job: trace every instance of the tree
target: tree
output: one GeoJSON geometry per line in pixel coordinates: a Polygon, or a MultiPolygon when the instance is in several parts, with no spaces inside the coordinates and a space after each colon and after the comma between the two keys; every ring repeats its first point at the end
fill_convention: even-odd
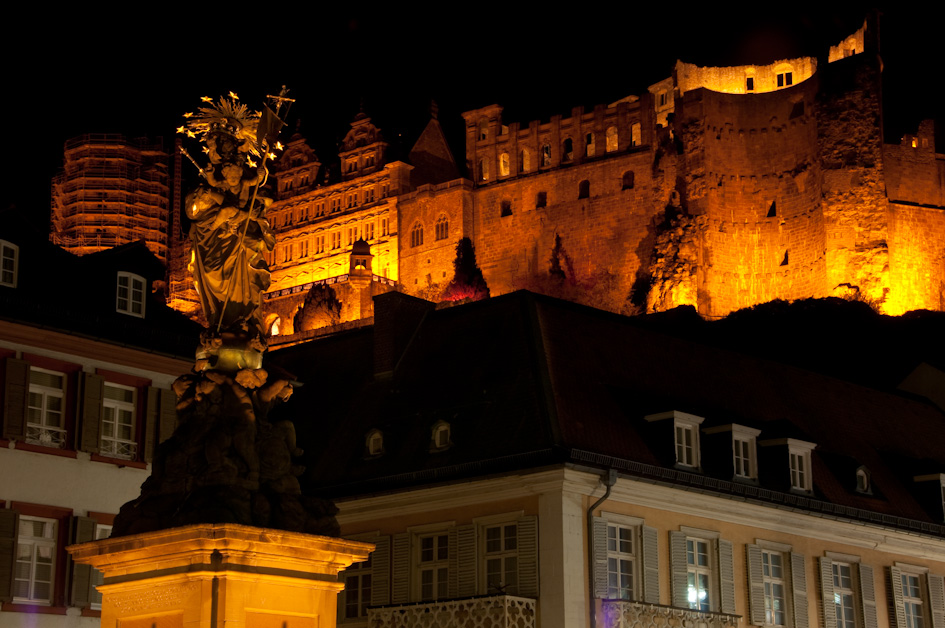
{"type": "Polygon", "coordinates": [[[474,246],[469,238],[465,237],[458,241],[456,249],[456,257],[454,261],[454,277],[445,289],[440,298],[445,301],[472,300],[479,300],[490,296],[488,287],[481,270],[477,264],[474,246]]]}

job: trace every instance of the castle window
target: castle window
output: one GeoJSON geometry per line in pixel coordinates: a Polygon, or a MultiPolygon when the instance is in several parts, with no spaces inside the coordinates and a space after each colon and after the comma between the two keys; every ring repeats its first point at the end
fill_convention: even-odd
{"type": "Polygon", "coordinates": [[[315,237],[315,253],[323,253],[325,249],[325,235],[320,235],[315,237]]]}
{"type": "Polygon", "coordinates": [[[357,204],[357,192],[347,195],[347,208],[354,208],[357,204]]]}
{"type": "Polygon", "coordinates": [[[606,129],[605,136],[605,148],[606,152],[613,152],[618,150],[619,144],[618,139],[619,139],[617,126],[611,126],[606,129]]]}
{"type": "Polygon", "coordinates": [[[324,201],[321,201],[315,204],[315,216],[320,217],[324,215],[325,206],[324,201]]]}
{"type": "Polygon", "coordinates": [[[364,237],[366,241],[374,240],[375,236],[375,222],[367,222],[364,226],[364,230],[365,232],[364,237]]]}
{"type": "Polygon", "coordinates": [[[777,87],[784,87],[789,86],[793,84],[793,79],[792,72],[788,71],[788,72],[779,73],[777,76],[777,87]]]}
{"type": "Polygon", "coordinates": [[[536,209],[546,207],[547,203],[547,193],[543,191],[537,193],[536,200],[536,209]]]}
{"type": "Polygon", "coordinates": [[[483,119],[479,122],[478,129],[478,140],[484,140],[488,139],[488,119],[483,119]]]}
{"type": "Polygon", "coordinates": [[[642,144],[641,129],[641,124],[639,122],[631,124],[631,137],[630,146],[634,147],[638,146],[642,144]]]}
{"type": "Polygon", "coordinates": [[[5,286],[15,288],[17,283],[18,247],[11,243],[4,240],[0,240],[0,286],[5,286]]]}
{"type": "Polygon", "coordinates": [[[594,156],[596,147],[595,144],[595,137],[593,133],[587,133],[585,137],[585,154],[588,158],[594,156]]]}
{"type": "Polygon", "coordinates": [[[489,159],[485,157],[480,159],[478,165],[479,176],[479,180],[482,182],[488,181],[490,177],[489,168],[489,159]]]}
{"type": "Polygon", "coordinates": [[[510,172],[510,161],[508,153],[502,153],[499,158],[499,171],[498,175],[501,177],[505,177],[509,176],[510,172]]]}
{"type": "Polygon", "coordinates": [[[754,78],[750,76],[746,78],[746,91],[750,92],[754,91],[754,78]]]}
{"type": "Polygon", "coordinates": [[[787,266],[789,263],[789,251],[785,249],[783,257],[780,263],[780,266],[787,266]]]}
{"type": "Polygon", "coordinates": [[[448,232],[449,224],[448,219],[445,215],[441,215],[437,220],[435,224],[435,240],[442,240],[448,238],[448,232]]]}
{"type": "Polygon", "coordinates": [[[541,160],[540,167],[547,167],[551,165],[551,148],[549,144],[543,144],[541,148],[541,160]]]}
{"type": "Polygon", "coordinates": [[[622,176],[622,190],[628,190],[634,188],[635,175],[633,171],[625,171],[622,176]]]}
{"type": "Polygon", "coordinates": [[[770,218],[775,217],[777,216],[776,203],[776,201],[772,201],[772,202],[767,213],[766,217],[770,218]]]}
{"type": "Polygon", "coordinates": [[[566,138],[563,143],[563,151],[562,162],[571,162],[573,159],[573,140],[570,138],[566,138]]]}
{"type": "Polygon", "coordinates": [[[349,227],[347,231],[347,240],[346,244],[349,245],[353,244],[358,238],[358,230],[357,225],[353,227],[349,227]]]}
{"type": "Polygon", "coordinates": [[[351,159],[346,162],[346,172],[350,174],[357,171],[357,159],[351,159]]]}
{"type": "Polygon", "coordinates": [[[502,200],[501,203],[501,217],[512,216],[512,208],[510,200],[502,200]]]}
{"type": "Polygon", "coordinates": [[[411,236],[410,240],[411,244],[411,247],[417,247],[423,244],[423,228],[422,224],[418,220],[414,225],[411,232],[411,236]]]}
{"type": "Polygon", "coordinates": [[[579,184],[579,190],[578,199],[584,199],[589,198],[590,192],[590,184],[588,180],[582,180],[579,184]]]}
{"type": "Polygon", "coordinates": [[[521,151],[519,157],[519,172],[527,172],[531,170],[532,166],[531,161],[532,159],[530,151],[526,148],[521,151]]]}
{"type": "Polygon", "coordinates": [[[364,189],[364,200],[365,204],[373,203],[375,199],[375,191],[373,187],[369,187],[364,189]]]}
{"type": "Polygon", "coordinates": [[[117,287],[116,310],[120,313],[143,318],[145,315],[145,287],[146,283],[144,278],[138,275],[126,272],[119,272],[117,278],[117,287]]]}
{"type": "Polygon", "coordinates": [[[388,236],[388,219],[385,217],[381,218],[380,233],[381,236],[388,236]]]}
{"type": "Polygon", "coordinates": [[[666,105],[667,103],[667,93],[664,91],[660,91],[658,95],[658,101],[659,105],[658,106],[662,107],[666,105]]]}
{"type": "Polygon", "coordinates": [[[375,161],[375,156],[374,154],[370,154],[365,157],[365,167],[368,168],[375,166],[376,160],[375,161]]]}
{"type": "Polygon", "coordinates": [[[337,249],[341,247],[341,231],[336,231],[331,234],[331,249],[337,249]]]}

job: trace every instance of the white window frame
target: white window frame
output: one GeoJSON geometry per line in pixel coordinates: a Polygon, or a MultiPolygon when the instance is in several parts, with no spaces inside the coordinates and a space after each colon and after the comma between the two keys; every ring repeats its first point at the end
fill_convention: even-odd
{"type": "Polygon", "coordinates": [[[438,530],[436,531],[416,534],[415,539],[416,554],[415,558],[416,572],[416,599],[423,602],[442,600],[449,597],[450,536],[448,530],[438,530]]]}
{"type": "Polygon", "coordinates": [[[894,582],[894,586],[899,587],[902,595],[902,602],[905,613],[906,621],[904,628],[923,628],[926,624],[926,610],[928,606],[924,590],[924,574],[908,571],[901,571],[899,581],[894,582]]]}
{"type": "Polygon", "coordinates": [[[355,622],[367,619],[367,607],[371,605],[373,590],[373,573],[372,556],[368,555],[367,560],[353,564],[344,570],[344,591],[339,597],[341,606],[340,619],[344,622],[355,622]],[[356,609],[356,614],[352,616],[348,614],[352,606],[356,609]]]}
{"type": "Polygon", "coordinates": [[[717,596],[713,592],[717,590],[715,561],[713,555],[713,541],[700,536],[686,536],[686,564],[688,583],[688,604],[690,609],[705,612],[716,610],[713,602],[717,596]],[[705,578],[704,586],[700,586],[700,582],[701,577],[705,578]],[[701,565],[701,558],[704,554],[706,563],[701,565]],[[699,600],[704,596],[704,601],[699,600]]]}
{"type": "Polygon", "coordinates": [[[486,594],[490,595],[502,593],[508,595],[516,595],[518,591],[519,577],[518,523],[514,519],[488,524],[483,524],[481,529],[482,547],[482,576],[486,594]],[[497,573],[501,576],[497,582],[491,576],[497,573]]]}
{"type": "Polygon", "coordinates": [[[25,515],[19,515],[19,532],[17,538],[16,571],[19,571],[20,565],[28,562],[29,579],[18,578],[14,575],[14,590],[13,602],[23,604],[51,606],[55,594],[58,529],[59,521],[55,519],[25,515]],[[43,553],[48,554],[48,577],[40,581],[37,580],[39,566],[37,559],[43,553]],[[40,523],[44,524],[44,531],[43,536],[35,536],[26,533],[31,526],[25,524],[40,523]],[[47,596],[36,596],[36,588],[38,583],[47,584],[49,588],[47,596]],[[16,595],[18,591],[17,582],[25,582],[28,589],[27,595],[16,595]],[[25,552],[28,556],[24,557],[25,552]]]}
{"type": "Polygon", "coordinates": [[[137,390],[133,387],[105,381],[103,391],[103,407],[100,452],[103,456],[131,460],[136,459],[137,451],[137,390]],[[105,391],[108,387],[118,390],[131,391],[131,402],[109,398],[105,391]],[[122,412],[126,412],[125,417],[130,416],[130,438],[124,438],[119,435],[119,418],[122,412]],[[111,436],[106,435],[108,425],[112,425],[111,436]]]}
{"type": "Polygon", "coordinates": [[[836,628],[856,628],[862,624],[858,620],[858,599],[856,583],[857,570],[854,563],[842,561],[831,561],[831,565],[834,599],[832,605],[835,611],[836,623],[836,628]]]}
{"type": "Polygon", "coordinates": [[[0,240],[0,286],[4,286],[12,288],[16,288],[18,275],[19,251],[18,246],[5,240],[0,240]]]}
{"type": "Polygon", "coordinates": [[[699,427],[705,418],[679,411],[673,410],[667,412],[659,413],[645,416],[645,421],[652,422],[673,419],[673,437],[676,467],[699,470],[701,461],[700,448],[699,427]],[[688,434],[688,442],[685,440],[688,434]]]}
{"type": "Polygon", "coordinates": [[[745,480],[758,480],[757,454],[757,436],[761,434],[759,430],[739,425],[732,425],[733,464],[734,478],[745,480]]]}
{"type": "Polygon", "coordinates": [[[787,560],[784,552],[778,550],[762,548],[762,581],[764,588],[765,620],[765,626],[788,626],[788,582],[786,575],[788,569],[787,560]]]}
{"type": "Polygon", "coordinates": [[[123,271],[117,272],[116,293],[116,311],[128,315],[142,318],[145,317],[146,295],[147,281],[141,276],[136,274],[123,271]],[[122,279],[127,280],[127,285],[122,286],[122,279]],[[135,311],[136,304],[140,309],[140,311],[135,311]]]}
{"type": "Polygon", "coordinates": [[[62,372],[30,366],[28,409],[26,421],[27,432],[26,436],[27,442],[44,446],[59,448],[65,448],[68,432],[66,425],[66,399],[67,375],[62,372]],[[32,382],[32,373],[43,373],[61,378],[62,385],[59,389],[32,382]],[[59,399],[59,426],[48,425],[47,420],[50,412],[48,408],[50,399],[59,399]],[[40,422],[29,420],[33,410],[38,410],[40,414],[40,422]],[[41,396],[41,404],[37,406],[33,404],[35,394],[41,396]]]}
{"type": "Polygon", "coordinates": [[[608,520],[606,525],[607,533],[607,599],[618,599],[628,601],[641,600],[640,589],[641,544],[640,525],[628,525],[608,520]],[[629,548],[625,547],[623,543],[629,543],[629,548]]]}
{"type": "Polygon", "coordinates": [[[790,485],[792,490],[808,494],[812,492],[813,488],[813,482],[811,462],[811,452],[816,445],[811,443],[789,439],[787,441],[789,459],[790,485]]]}

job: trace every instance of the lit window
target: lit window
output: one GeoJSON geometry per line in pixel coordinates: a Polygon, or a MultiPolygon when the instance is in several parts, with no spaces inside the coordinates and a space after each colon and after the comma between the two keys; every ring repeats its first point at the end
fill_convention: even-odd
{"type": "Polygon", "coordinates": [[[687,593],[688,608],[706,612],[711,610],[711,592],[712,572],[709,549],[710,543],[706,540],[694,538],[686,538],[687,593]]]}
{"type": "Polygon", "coordinates": [[[502,153],[499,158],[499,176],[504,177],[509,176],[510,172],[510,162],[508,153],[502,153]]]}
{"type": "Polygon", "coordinates": [[[791,488],[795,490],[810,493],[812,489],[811,455],[812,444],[789,441],[789,456],[791,483],[791,488]]]}
{"type": "Polygon", "coordinates": [[[636,530],[629,527],[610,524],[607,528],[607,572],[608,576],[607,599],[613,599],[632,600],[636,598],[634,577],[637,552],[635,539],[636,530]]]}
{"type": "Polygon", "coordinates": [[[18,251],[18,246],[0,239],[0,286],[5,286],[15,288],[17,283],[18,251]]]}
{"type": "Polygon", "coordinates": [[[419,540],[419,558],[418,562],[420,591],[420,599],[425,602],[444,598],[448,596],[449,566],[449,535],[441,533],[421,536],[419,540]]]}
{"type": "Polygon", "coordinates": [[[498,593],[503,594],[516,595],[518,588],[518,537],[516,524],[507,524],[503,525],[485,527],[485,565],[487,593],[492,594],[498,593]]]}
{"type": "Polygon", "coordinates": [[[617,126],[611,126],[606,129],[605,136],[605,148],[606,152],[613,152],[617,150],[619,146],[618,139],[619,139],[617,126]]]}
{"type": "Polygon", "coordinates": [[[118,312],[139,317],[144,317],[145,313],[145,282],[144,278],[137,275],[125,272],[119,272],[117,280],[117,301],[116,308],[118,312]]]}
{"type": "Polygon", "coordinates": [[[64,409],[65,374],[40,368],[30,367],[30,379],[26,437],[28,442],[50,447],[63,448],[66,442],[66,434],[64,409]]]}
{"type": "Polygon", "coordinates": [[[733,424],[732,429],[734,478],[753,480],[757,479],[756,444],[756,438],[761,431],[733,424]]]}
{"type": "Polygon", "coordinates": [[[846,563],[834,562],[832,566],[833,584],[833,605],[835,609],[837,628],[856,628],[854,606],[855,595],[853,589],[852,566],[846,563]]]}
{"type": "Polygon", "coordinates": [[[353,619],[367,617],[367,607],[371,604],[372,592],[372,563],[370,555],[367,560],[353,565],[344,571],[344,619],[353,619]]]}
{"type": "Polygon", "coordinates": [[[423,244],[423,227],[420,222],[416,222],[413,227],[411,231],[411,236],[410,243],[411,247],[417,247],[423,244]]]}
{"type": "Polygon", "coordinates": [[[765,625],[782,626],[786,625],[785,582],[783,553],[774,551],[762,550],[762,559],[765,609],[765,625]]]}
{"type": "Polygon", "coordinates": [[[630,143],[631,147],[639,146],[642,142],[642,129],[641,124],[639,122],[631,124],[631,139],[630,143]]]}
{"type": "Polygon", "coordinates": [[[54,586],[57,528],[58,524],[56,520],[29,516],[20,516],[17,543],[17,552],[13,586],[14,602],[31,604],[50,605],[52,601],[54,586]]]}
{"type": "Polygon", "coordinates": [[[549,144],[543,144],[541,148],[541,160],[540,167],[547,167],[551,165],[551,148],[549,144]]]}
{"type": "Polygon", "coordinates": [[[445,215],[441,215],[437,220],[435,224],[435,240],[441,240],[446,239],[448,236],[449,223],[448,219],[445,215]]]}
{"type": "Polygon", "coordinates": [[[101,446],[101,455],[125,459],[134,459],[137,452],[137,443],[135,439],[135,401],[136,393],[135,388],[105,382],[104,387],[103,412],[101,446]]]}

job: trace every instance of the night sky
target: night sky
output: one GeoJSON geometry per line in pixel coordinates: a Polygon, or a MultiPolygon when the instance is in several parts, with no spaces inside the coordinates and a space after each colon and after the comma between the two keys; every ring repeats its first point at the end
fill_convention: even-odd
{"type": "MultiPolygon", "coordinates": [[[[61,164],[64,140],[88,132],[116,132],[131,136],[163,136],[169,145],[183,113],[195,109],[202,95],[217,97],[232,90],[254,108],[285,83],[297,99],[287,120],[292,127],[301,119],[301,130],[325,162],[362,105],[390,141],[400,136],[407,147],[426,122],[431,98],[438,102],[441,122],[456,150],[462,150],[462,111],[494,103],[505,106],[504,121],[528,121],[645,92],[647,86],[670,75],[676,58],[702,65],[764,64],[783,58],[820,54],[862,25],[864,8],[826,6],[785,17],[785,8],[797,9],[797,3],[769,3],[741,13],[713,4],[686,12],[675,2],[641,10],[626,4],[577,3],[552,15],[546,3],[525,8],[459,3],[461,18],[447,17],[443,8],[406,8],[406,4],[360,13],[286,6],[237,14],[226,4],[179,13],[167,3],[135,6],[138,17],[89,10],[40,15],[7,24],[9,32],[3,41],[5,92],[3,112],[12,141],[7,143],[2,161],[14,184],[2,206],[34,207],[38,220],[48,217],[50,178],[61,164]]],[[[945,104],[932,98],[942,75],[945,9],[912,16],[906,2],[884,8],[882,22],[887,142],[912,128],[924,117],[945,118],[945,104]]]]}

